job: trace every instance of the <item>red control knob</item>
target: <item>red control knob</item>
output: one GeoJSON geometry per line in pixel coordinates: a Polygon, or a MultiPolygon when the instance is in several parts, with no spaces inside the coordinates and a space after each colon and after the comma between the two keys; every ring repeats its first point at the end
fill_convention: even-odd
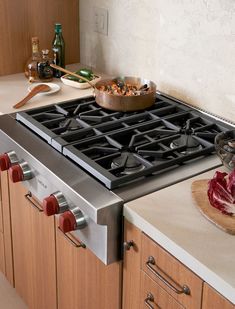
{"type": "Polygon", "coordinates": [[[51,195],[48,197],[44,198],[43,203],[43,209],[44,213],[48,216],[54,215],[59,213],[59,205],[57,200],[55,196],[51,195]]]}
{"type": "Polygon", "coordinates": [[[5,154],[1,154],[0,157],[0,170],[3,171],[8,170],[10,168],[11,164],[8,154],[4,153],[5,154]]]}
{"type": "Polygon", "coordinates": [[[75,230],[76,228],[76,221],[75,217],[71,211],[67,211],[60,215],[59,220],[59,226],[60,228],[64,233],[75,230]]]}
{"type": "Polygon", "coordinates": [[[17,164],[12,166],[9,169],[9,174],[12,181],[14,183],[18,182],[23,181],[24,176],[23,171],[20,165],[17,164]]]}

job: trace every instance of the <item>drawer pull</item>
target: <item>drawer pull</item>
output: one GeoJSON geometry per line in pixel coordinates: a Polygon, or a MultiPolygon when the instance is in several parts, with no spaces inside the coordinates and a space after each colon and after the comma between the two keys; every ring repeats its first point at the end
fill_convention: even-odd
{"type": "Polygon", "coordinates": [[[40,212],[43,212],[43,210],[33,202],[31,198],[32,198],[32,193],[31,192],[27,192],[29,193],[25,194],[25,197],[36,210],[40,212]]]}
{"type": "Polygon", "coordinates": [[[130,248],[134,246],[134,241],[132,240],[128,241],[127,241],[123,243],[124,250],[128,251],[128,250],[132,249],[130,248]]]}
{"type": "Polygon", "coordinates": [[[147,297],[144,301],[145,305],[150,309],[154,309],[154,308],[150,303],[150,302],[154,302],[154,298],[153,294],[149,292],[147,295],[147,297]]]}
{"type": "Polygon", "coordinates": [[[168,286],[168,287],[176,293],[179,294],[183,294],[190,295],[190,290],[188,286],[187,285],[183,285],[182,287],[178,284],[171,278],[170,278],[176,285],[180,287],[181,288],[177,288],[174,286],[158,272],[152,266],[152,265],[156,265],[155,260],[153,256],[149,256],[148,260],[146,263],[147,268],[155,275],[158,276],[156,277],[168,286]]]}
{"type": "Polygon", "coordinates": [[[75,242],[76,241],[71,238],[66,234],[58,227],[59,232],[63,234],[63,235],[66,239],[67,241],[71,243],[74,247],[79,248],[86,248],[86,245],[84,243],[80,242],[79,243],[75,242]]]}

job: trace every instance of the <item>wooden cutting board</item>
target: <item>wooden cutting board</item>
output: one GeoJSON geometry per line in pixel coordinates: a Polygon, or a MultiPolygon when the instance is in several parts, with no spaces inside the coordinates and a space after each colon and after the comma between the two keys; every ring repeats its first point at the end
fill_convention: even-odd
{"type": "Polygon", "coordinates": [[[195,201],[197,206],[201,212],[207,219],[226,232],[230,234],[235,235],[235,216],[229,216],[225,214],[222,213],[211,205],[208,199],[207,193],[208,185],[208,181],[210,181],[206,179],[204,180],[198,180],[193,182],[191,187],[192,191],[192,195],[194,200],[195,201]]]}

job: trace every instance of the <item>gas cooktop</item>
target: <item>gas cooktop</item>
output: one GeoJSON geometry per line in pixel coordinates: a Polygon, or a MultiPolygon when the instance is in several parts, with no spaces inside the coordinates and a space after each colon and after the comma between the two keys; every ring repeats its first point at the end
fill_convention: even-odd
{"type": "Polygon", "coordinates": [[[94,97],[84,98],[17,113],[16,119],[49,143],[53,147],[85,170],[110,189],[115,189],[159,173],[185,165],[189,166],[191,162],[199,161],[214,154],[214,138],[219,133],[231,129],[230,125],[211,117],[183,103],[161,94],[157,94],[155,104],[147,110],[129,113],[115,112],[100,108],[96,103],[94,97]]]}

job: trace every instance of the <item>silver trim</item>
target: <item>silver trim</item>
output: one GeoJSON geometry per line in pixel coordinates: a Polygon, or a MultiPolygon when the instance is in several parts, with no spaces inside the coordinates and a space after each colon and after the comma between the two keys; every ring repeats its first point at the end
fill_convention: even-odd
{"type": "Polygon", "coordinates": [[[19,164],[20,168],[21,167],[23,174],[23,181],[30,180],[33,176],[32,171],[27,162],[25,161],[21,161],[19,164]]]}
{"type": "Polygon", "coordinates": [[[57,201],[59,208],[59,213],[62,213],[66,211],[67,209],[68,211],[69,206],[67,201],[65,197],[64,196],[61,191],[58,191],[51,194],[55,197],[55,198],[57,201]]]}
{"type": "Polygon", "coordinates": [[[6,153],[8,155],[11,165],[13,165],[19,163],[19,160],[15,152],[16,151],[10,151],[6,153]]]}

